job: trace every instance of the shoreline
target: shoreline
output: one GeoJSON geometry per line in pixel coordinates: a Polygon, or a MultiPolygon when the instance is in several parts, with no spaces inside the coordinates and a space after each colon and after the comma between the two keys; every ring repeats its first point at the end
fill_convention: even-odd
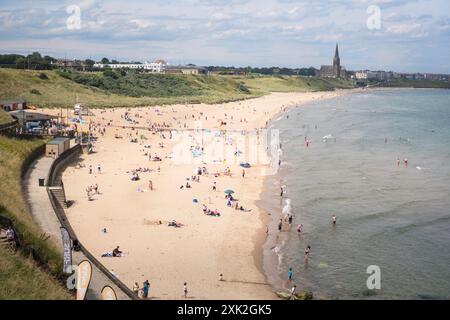
{"type": "MultiPolygon", "coordinates": [[[[237,190],[245,206],[254,210],[245,218],[246,213],[237,213],[215,202],[222,196],[215,196],[214,203],[225,216],[217,218],[196,216],[199,209],[185,208],[191,197],[175,190],[168,180],[178,179],[181,183],[194,166],[183,167],[160,161],[161,173],[152,178],[158,190],[149,192],[143,195],[157,194],[165,198],[170,191],[182,205],[170,202],[169,198],[162,200],[143,198],[137,195],[126,177],[118,177],[126,170],[143,162],[136,148],[143,146],[126,143],[125,139],[118,143],[112,136],[111,131],[124,133],[133,129],[107,127],[107,134],[97,142],[96,153],[81,156],[81,161],[96,168],[96,163],[101,162],[106,171],[92,177],[84,170],[69,167],[63,174],[68,199],[75,200],[75,205],[66,211],[69,220],[77,233],[80,240],[95,255],[115,247],[116,243],[126,250],[130,250],[124,258],[101,258],[101,262],[131,288],[135,280],[140,284],[148,277],[154,288],[150,294],[153,299],[181,299],[177,293],[182,284],[182,278],[187,279],[197,294],[191,299],[276,299],[263,266],[263,246],[267,239],[265,229],[271,217],[256,203],[261,200],[266,177],[262,173],[267,165],[257,165],[249,170],[244,180],[239,179],[239,166],[231,167],[237,177],[228,178],[224,184],[220,183],[219,190],[230,185],[237,190]],[[145,226],[146,219],[160,217],[170,221],[172,217],[188,225],[173,232],[164,226],[145,226]],[[90,202],[85,199],[84,187],[93,180],[99,183],[102,193],[95,201],[90,202]],[[217,276],[223,270],[225,282],[217,282],[217,276]],[[100,234],[100,226],[107,226],[109,234],[100,234]],[[175,275],[186,268],[187,277],[175,275]],[[204,247],[204,237],[210,241],[210,247],[204,247]],[[120,193],[114,186],[118,183],[124,190],[120,193]],[[146,207],[152,208],[151,212],[144,212],[146,207]],[[174,282],[173,274],[181,279],[174,282]],[[203,270],[194,272],[193,267],[203,270]],[[159,243],[158,239],[164,239],[164,243],[159,243]],[[211,219],[221,219],[211,223],[211,219]],[[129,216],[124,211],[134,214],[129,216]],[[262,285],[267,289],[261,290],[262,285]]],[[[188,107],[180,105],[131,109],[130,113],[140,113],[139,122],[160,107],[161,118],[166,120],[191,113],[206,112],[219,118],[224,111],[237,117],[247,113],[250,121],[244,124],[230,122],[226,129],[251,131],[257,128],[264,128],[267,123],[286,111],[306,103],[339,96],[353,90],[341,90],[333,92],[301,93],[281,93],[241,102],[234,102],[221,105],[195,105],[188,107]]],[[[114,124],[120,120],[119,114],[129,109],[114,108],[113,110],[93,110],[95,115],[91,120],[105,123],[105,116],[114,118],[114,124]]],[[[202,177],[201,183],[193,187],[201,194],[210,194],[209,200],[211,204],[211,193],[203,184],[209,177],[202,177]]],[[[149,137],[145,143],[151,143],[152,147],[158,143],[157,137],[149,137]]],[[[214,121],[208,119],[206,128],[214,128],[214,121]]],[[[199,206],[206,201],[204,197],[199,202],[199,206]]]]}
{"type": "MultiPolygon", "coordinates": [[[[260,199],[255,202],[256,206],[260,208],[261,215],[268,232],[265,236],[263,241],[255,242],[255,249],[260,251],[255,257],[256,264],[258,269],[262,270],[265,276],[266,280],[270,285],[274,293],[277,291],[284,291],[289,292],[290,287],[286,286],[286,282],[280,277],[278,268],[280,263],[278,253],[273,254],[277,243],[277,222],[281,217],[281,211],[283,207],[283,203],[286,198],[280,198],[275,185],[279,188],[278,183],[283,178],[283,174],[278,171],[274,174],[263,177],[263,186],[260,192],[260,199]],[[279,198],[279,201],[274,199],[273,197],[279,198]],[[262,200],[263,197],[269,200],[262,200]],[[268,213],[273,211],[274,214],[268,213]]],[[[313,100],[292,106],[274,115],[269,121],[267,127],[271,127],[274,121],[278,120],[280,116],[303,106],[303,105],[316,102],[318,100],[313,100]]],[[[339,95],[319,99],[320,101],[334,99],[356,92],[364,92],[357,87],[356,89],[338,90],[339,95]]],[[[323,295],[313,292],[315,300],[316,298],[324,299],[323,295]]],[[[289,235],[282,243],[281,248],[289,239],[289,235]]],[[[306,291],[301,288],[299,292],[306,291]]]]}

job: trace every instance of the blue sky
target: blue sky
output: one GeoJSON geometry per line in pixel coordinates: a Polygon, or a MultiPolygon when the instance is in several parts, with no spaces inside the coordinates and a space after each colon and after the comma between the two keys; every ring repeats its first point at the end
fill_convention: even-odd
{"type": "Polygon", "coordinates": [[[342,65],[349,69],[379,69],[403,72],[423,72],[450,73],[450,0],[232,0],[120,0],[20,1],[0,0],[0,53],[25,53],[36,51],[58,57],[99,59],[104,56],[119,60],[151,61],[160,57],[172,64],[194,63],[199,65],[270,66],[292,67],[309,66],[318,67],[323,64],[331,64],[334,53],[335,42],[339,42],[342,65]],[[79,5],[81,16],[81,29],[67,29],[67,20],[71,14],[66,11],[70,5],[79,5]],[[367,10],[372,4],[380,7],[381,29],[369,29],[366,24],[369,17],[367,10]]]}

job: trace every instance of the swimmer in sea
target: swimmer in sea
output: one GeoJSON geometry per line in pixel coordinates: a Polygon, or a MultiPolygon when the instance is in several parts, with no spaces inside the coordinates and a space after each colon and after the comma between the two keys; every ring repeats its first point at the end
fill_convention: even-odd
{"type": "Polygon", "coordinates": [[[332,221],[333,225],[336,225],[336,217],[334,214],[332,217],[332,221]]]}
{"type": "Polygon", "coordinates": [[[305,262],[307,262],[309,258],[309,254],[310,252],[311,246],[308,245],[305,250],[305,252],[304,256],[305,262]]]}
{"type": "Polygon", "coordinates": [[[302,231],[303,225],[301,224],[300,223],[297,227],[297,233],[300,235],[302,231]]]}
{"type": "Polygon", "coordinates": [[[397,158],[397,166],[400,166],[400,160],[401,159],[397,158]]]}
{"type": "Polygon", "coordinates": [[[406,158],[405,157],[404,162],[405,168],[407,168],[408,164],[408,159],[406,158]]]}

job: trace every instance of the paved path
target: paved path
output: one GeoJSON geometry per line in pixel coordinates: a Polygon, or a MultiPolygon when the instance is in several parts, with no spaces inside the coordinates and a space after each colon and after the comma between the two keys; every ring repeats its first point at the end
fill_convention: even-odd
{"type": "MultiPolygon", "coordinates": [[[[45,233],[50,236],[49,241],[53,241],[61,251],[61,257],[63,249],[60,228],[60,223],[53,209],[47,193],[46,187],[40,187],[37,179],[42,178],[46,179],[48,172],[53,161],[53,158],[41,157],[31,164],[23,180],[24,194],[34,219],[45,233]]],[[[102,272],[92,263],[92,278],[88,292],[86,296],[86,300],[101,300],[101,289],[106,285],[111,286],[115,291],[119,300],[129,300],[129,297],[120,289],[102,272]]],[[[81,252],[73,252],[73,264],[77,264],[84,260],[90,260],[81,252]]]]}

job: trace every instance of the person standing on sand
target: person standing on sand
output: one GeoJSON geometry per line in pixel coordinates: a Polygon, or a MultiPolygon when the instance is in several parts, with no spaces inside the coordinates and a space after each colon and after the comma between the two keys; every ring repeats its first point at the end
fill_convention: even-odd
{"type": "Polygon", "coordinates": [[[152,192],[153,190],[153,185],[152,180],[149,180],[149,188],[152,192]]]}
{"type": "Polygon", "coordinates": [[[280,219],[278,226],[278,231],[280,231],[281,233],[282,229],[282,224],[283,226],[282,221],[282,219],[280,219]]]}
{"type": "Polygon", "coordinates": [[[92,174],[92,165],[89,165],[89,174],[92,174]]]}
{"type": "Polygon", "coordinates": [[[139,292],[139,288],[140,289],[138,284],[136,281],[133,287],[133,291],[138,297],[139,292]]]}
{"type": "Polygon", "coordinates": [[[97,168],[98,170],[99,175],[101,172],[101,166],[102,165],[98,164],[97,168]]]}
{"type": "Polygon", "coordinates": [[[185,282],[183,286],[184,298],[187,298],[188,289],[187,288],[187,282],[185,282]]]}
{"type": "Polygon", "coordinates": [[[284,187],[281,187],[280,190],[280,197],[283,197],[284,191],[284,187]]]}
{"type": "Polygon", "coordinates": [[[148,298],[149,288],[150,288],[150,284],[148,280],[146,280],[143,284],[143,298],[146,299],[148,298]]]}
{"type": "Polygon", "coordinates": [[[293,272],[292,268],[289,268],[288,273],[288,277],[289,281],[292,281],[293,276],[293,272]]]}
{"type": "Polygon", "coordinates": [[[245,171],[243,168],[242,173],[242,178],[246,177],[245,176],[245,171]]]}

